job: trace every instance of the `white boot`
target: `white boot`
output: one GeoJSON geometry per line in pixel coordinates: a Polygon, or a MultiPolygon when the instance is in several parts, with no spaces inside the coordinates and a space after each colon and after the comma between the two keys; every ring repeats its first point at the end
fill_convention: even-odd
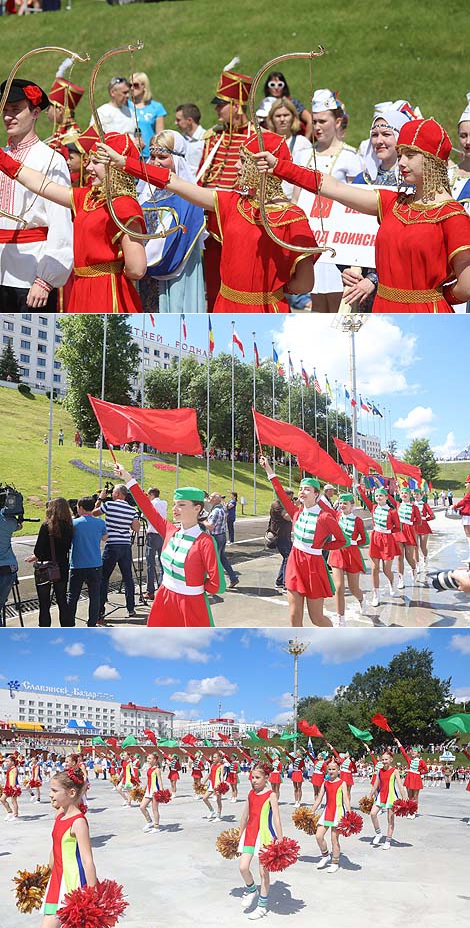
{"type": "Polygon", "coordinates": [[[397,589],[401,590],[405,588],[404,578],[403,575],[399,574],[398,575],[398,580],[397,589]]]}
{"type": "Polygon", "coordinates": [[[378,607],[380,603],[379,589],[374,589],[371,601],[371,605],[374,607],[378,607]]]}

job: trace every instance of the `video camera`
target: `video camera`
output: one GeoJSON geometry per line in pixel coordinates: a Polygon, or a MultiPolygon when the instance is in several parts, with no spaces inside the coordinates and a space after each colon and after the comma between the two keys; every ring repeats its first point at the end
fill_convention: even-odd
{"type": "MultiPolygon", "coordinates": [[[[104,489],[106,492],[106,500],[111,500],[112,498],[113,491],[115,486],[111,481],[106,481],[104,485],[104,489]]],[[[99,493],[103,491],[98,491],[97,494],[97,499],[99,494],[99,493]]]]}
{"type": "Polygon", "coordinates": [[[39,522],[40,518],[26,518],[24,515],[23,496],[13,485],[0,482],[0,510],[6,518],[14,518],[19,526],[24,522],[39,522]]]}

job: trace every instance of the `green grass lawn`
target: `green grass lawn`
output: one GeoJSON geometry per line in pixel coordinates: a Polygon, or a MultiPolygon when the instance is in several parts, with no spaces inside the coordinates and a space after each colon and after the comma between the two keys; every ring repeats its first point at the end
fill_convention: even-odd
{"type": "MultiPolygon", "coordinates": [[[[424,114],[437,117],[456,140],[456,122],[463,109],[468,88],[463,64],[467,58],[468,0],[413,0],[387,0],[375,5],[365,0],[336,0],[326,8],[307,0],[284,3],[281,9],[246,0],[222,4],[217,0],[189,0],[111,7],[102,0],[72,0],[72,11],[66,11],[63,0],[61,12],[0,19],[0,51],[3,79],[20,56],[34,47],[59,44],[81,53],[88,52],[93,63],[107,50],[142,39],[146,47],[132,58],[128,53],[105,63],[97,83],[97,102],[107,100],[106,84],[112,75],[129,73],[134,69],[147,71],[151,78],[155,98],[162,101],[170,114],[166,124],[171,125],[176,104],[195,101],[202,110],[204,127],[215,123],[211,100],[221,68],[235,55],[240,55],[239,71],[253,75],[268,59],[287,52],[307,51],[322,44],[328,54],[314,62],[311,78],[308,62],[287,62],[283,67],[292,93],[308,105],[312,88],[329,87],[339,91],[351,118],[348,141],[356,145],[368,134],[374,102],[403,98],[419,104],[424,114]]],[[[42,54],[27,62],[19,76],[36,80],[48,91],[62,55],[42,54]]],[[[91,65],[75,65],[72,80],[87,86],[91,65]]],[[[77,111],[79,124],[84,128],[91,112],[85,98],[77,111]]],[[[43,115],[39,132],[45,137],[51,129],[43,115]]]]}

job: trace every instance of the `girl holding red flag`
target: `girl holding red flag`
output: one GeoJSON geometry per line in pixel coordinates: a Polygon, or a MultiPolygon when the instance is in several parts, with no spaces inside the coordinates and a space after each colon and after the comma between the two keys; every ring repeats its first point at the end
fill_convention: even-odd
{"type": "Polygon", "coordinates": [[[292,770],[291,777],[294,789],[294,804],[296,808],[300,808],[302,797],[302,791],[305,766],[302,749],[296,750],[295,755],[285,754],[292,764],[292,770]]]}
{"type": "Polygon", "coordinates": [[[317,754],[317,756],[314,762],[314,768],[311,780],[313,787],[315,800],[318,796],[321,788],[324,782],[327,768],[327,760],[329,755],[327,751],[322,751],[317,754]]]}
{"type": "Polygon", "coordinates": [[[320,482],[314,476],[301,480],[298,496],[302,509],[298,508],[287,494],[270,466],[266,457],[260,456],[259,462],[266,472],[276,494],[293,522],[294,534],[293,546],[287,561],[285,577],[291,626],[300,628],[303,624],[304,603],[306,600],[309,617],[313,625],[331,627],[332,623],[323,613],[324,598],[334,595],[334,588],[322,556],[322,549],[330,551],[345,546],[346,538],[340,528],[335,514],[320,501],[320,482]],[[333,536],[331,540],[327,541],[328,536],[333,536]]]}
{"type": "Polygon", "coordinates": [[[230,765],[227,777],[227,783],[230,785],[232,794],[231,803],[236,803],[238,798],[239,766],[238,756],[236,753],[232,753],[230,760],[230,765]]]}
{"type": "Polygon", "coordinates": [[[147,784],[144,798],[140,804],[140,809],[146,821],[143,831],[147,833],[158,831],[160,819],[159,814],[159,804],[154,797],[154,793],[163,789],[163,781],[162,772],[157,755],[151,752],[147,757],[148,765],[146,771],[146,778],[147,784]],[[148,811],[148,806],[152,804],[153,820],[152,820],[148,811]]]}
{"type": "Polygon", "coordinates": [[[380,766],[375,764],[376,774],[372,783],[370,798],[374,798],[374,804],[370,813],[375,832],[372,842],[373,846],[380,846],[384,849],[390,849],[394,828],[394,819],[393,804],[399,796],[405,801],[405,791],[397,768],[393,765],[394,757],[391,751],[385,750],[382,754],[380,766]],[[387,810],[387,834],[385,842],[381,843],[382,834],[378,820],[378,815],[381,810],[387,810]]]}
{"type": "Polygon", "coordinates": [[[418,570],[420,569],[419,556],[420,550],[423,557],[423,564],[422,569],[425,573],[427,567],[428,547],[428,537],[432,532],[429,522],[435,519],[435,515],[427,502],[423,498],[423,491],[419,488],[413,491],[413,501],[419,511],[421,521],[415,527],[418,542],[417,563],[418,570]]]}
{"type": "MultiPolygon", "coordinates": [[[[412,748],[410,756],[405,751],[398,738],[393,737],[408,765],[408,769],[404,781],[404,785],[407,791],[408,798],[419,803],[419,794],[423,786],[422,776],[428,772],[428,767],[422,758],[420,758],[420,750],[416,747],[412,748]]],[[[409,815],[410,818],[415,818],[417,814],[418,813],[409,815]]]]}
{"type": "Polygon", "coordinates": [[[282,782],[283,768],[283,761],[278,757],[274,756],[270,758],[273,768],[269,776],[269,780],[273,793],[279,801],[280,793],[280,787],[282,782]]]}
{"type": "Polygon", "coordinates": [[[362,614],[362,607],[364,596],[359,584],[360,573],[367,573],[359,546],[365,545],[367,541],[367,536],[362,518],[354,515],[354,508],[355,502],[353,493],[341,493],[338,499],[340,509],[336,513],[340,527],[346,539],[346,546],[340,549],[331,551],[328,558],[328,564],[331,568],[335,587],[335,602],[337,613],[337,625],[345,626],[345,574],[347,578],[349,590],[359,603],[359,610],[362,614]]]}
{"type": "Polygon", "coordinates": [[[173,517],[181,526],[176,525],[163,518],[154,508],[146,494],[142,491],[134,478],[120,465],[116,463],[114,469],[115,475],[126,481],[126,485],[148,521],[164,539],[161,560],[163,571],[163,579],[154,599],[148,620],[147,626],[173,627],[178,626],[194,627],[213,626],[213,621],[207,594],[225,592],[225,580],[218,556],[216,544],[211,534],[200,527],[198,520],[204,504],[204,491],[191,487],[178,488],[174,494],[173,517]]]}
{"type": "Polygon", "coordinates": [[[367,509],[372,513],[373,530],[371,534],[369,553],[372,563],[372,579],[373,593],[371,603],[374,608],[380,604],[380,563],[388,581],[391,596],[395,595],[394,586],[394,575],[392,571],[392,564],[395,557],[400,555],[401,550],[396,538],[400,530],[400,522],[396,509],[387,505],[388,491],[383,487],[376,488],[374,492],[374,504],[370,501],[362,486],[358,485],[357,489],[362,500],[367,509]]]}

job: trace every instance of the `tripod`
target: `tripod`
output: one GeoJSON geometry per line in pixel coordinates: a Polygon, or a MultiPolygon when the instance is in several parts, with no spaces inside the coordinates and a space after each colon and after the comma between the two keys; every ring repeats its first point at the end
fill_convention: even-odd
{"type": "MultiPolygon", "coordinates": [[[[18,615],[21,627],[24,628],[22,604],[20,593],[19,583],[17,573],[13,582],[11,593],[13,594],[13,605],[18,615]]],[[[7,603],[5,603],[1,612],[0,619],[0,627],[6,627],[6,609],[7,603]]]]}
{"type": "MultiPolygon", "coordinates": [[[[143,595],[144,569],[147,529],[147,522],[141,514],[139,514],[139,520],[141,524],[141,529],[138,533],[133,531],[131,538],[131,551],[136,542],[137,550],[137,562],[136,564],[132,556],[132,568],[139,591],[138,603],[148,605],[143,595]]],[[[122,580],[118,591],[121,592],[123,580],[122,580]]]]}

